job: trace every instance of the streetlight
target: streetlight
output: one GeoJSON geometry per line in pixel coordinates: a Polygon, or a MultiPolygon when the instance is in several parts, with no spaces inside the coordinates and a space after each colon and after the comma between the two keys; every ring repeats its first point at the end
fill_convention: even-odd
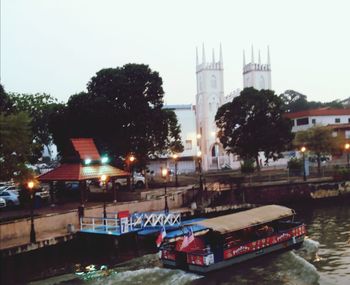
{"type": "Polygon", "coordinates": [[[31,243],[35,243],[36,241],[36,235],[34,225],[34,190],[33,192],[34,186],[35,186],[34,181],[29,181],[27,184],[27,188],[29,189],[31,201],[31,224],[30,237],[30,241],[31,243]]]}
{"type": "Polygon", "coordinates": [[[103,202],[103,210],[104,224],[106,224],[107,213],[106,212],[106,189],[107,185],[106,183],[108,178],[107,175],[103,174],[102,176],[101,174],[100,180],[102,184],[103,190],[102,188],[104,195],[105,193],[104,197],[103,202]]]}
{"type": "Polygon", "coordinates": [[[177,154],[173,154],[173,157],[175,165],[175,187],[178,187],[178,179],[177,170],[178,156],[177,154]]]}
{"type": "Polygon", "coordinates": [[[306,181],[306,174],[305,159],[305,155],[306,147],[304,146],[302,146],[300,150],[301,150],[303,157],[303,180],[306,181]]]}
{"type": "Polygon", "coordinates": [[[167,214],[169,211],[167,197],[167,185],[168,169],[166,168],[162,168],[161,171],[161,175],[164,180],[164,191],[165,203],[164,212],[167,214]]]}
{"type": "Polygon", "coordinates": [[[349,157],[350,144],[348,143],[346,143],[345,146],[344,146],[347,153],[347,168],[350,168],[349,157]]]}
{"type": "Polygon", "coordinates": [[[136,159],[134,155],[130,155],[128,159],[129,171],[131,170],[132,178],[132,180],[130,186],[130,190],[133,190],[134,182],[134,169],[133,164],[136,159]]]}
{"type": "Polygon", "coordinates": [[[203,187],[202,174],[201,157],[202,155],[201,151],[198,151],[197,154],[198,161],[199,175],[199,188],[201,192],[203,191],[203,187]]]}

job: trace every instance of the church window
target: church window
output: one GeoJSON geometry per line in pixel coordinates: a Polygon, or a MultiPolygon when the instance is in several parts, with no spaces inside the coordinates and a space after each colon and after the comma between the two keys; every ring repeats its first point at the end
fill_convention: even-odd
{"type": "Polygon", "coordinates": [[[335,123],[340,123],[340,118],[335,118],[335,123]]]}
{"type": "Polygon", "coordinates": [[[215,75],[212,75],[211,80],[211,87],[215,89],[217,87],[217,83],[215,75]]]}
{"type": "Polygon", "coordinates": [[[185,150],[191,150],[192,148],[192,140],[186,140],[185,143],[185,150]]]}
{"type": "Polygon", "coordinates": [[[316,119],[312,119],[312,124],[315,125],[316,123],[316,119]]]}

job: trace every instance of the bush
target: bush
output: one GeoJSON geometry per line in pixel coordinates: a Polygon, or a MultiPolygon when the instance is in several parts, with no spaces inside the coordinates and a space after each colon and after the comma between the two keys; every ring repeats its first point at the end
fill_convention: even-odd
{"type": "Polygon", "coordinates": [[[342,180],[346,180],[350,179],[350,169],[348,168],[336,166],[334,168],[334,178],[337,179],[342,180]]]}
{"type": "Polygon", "coordinates": [[[252,159],[245,159],[241,165],[241,172],[244,173],[253,173],[254,171],[254,160],[252,159]]]}
{"type": "Polygon", "coordinates": [[[291,158],[288,162],[287,166],[289,170],[290,175],[297,175],[295,176],[301,175],[303,166],[303,160],[301,159],[295,158],[291,158]]]}
{"type": "Polygon", "coordinates": [[[287,167],[291,170],[298,170],[302,169],[303,164],[303,160],[301,159],[295,158],[291,158],[288,162],[287,167]]]}

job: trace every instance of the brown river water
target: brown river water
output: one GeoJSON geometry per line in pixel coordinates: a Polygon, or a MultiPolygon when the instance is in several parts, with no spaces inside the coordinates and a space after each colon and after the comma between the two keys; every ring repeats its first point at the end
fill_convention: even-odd
{"type": "MultiPolygon", "coordinates": [[[[60,275],[27,283],[34,285],[50,285],[97,284],[101,285],[126,284],[139,284],[143,285],[150,284],[154,285],[161,284],[216,284],[253,284],[266,285],[279,284],[302,285],[325,284],[330,285],[337,284],[350,285],[350,206],[349,201],[335,201],[316,206],[302,205],[304,206],[293,205],[299,216],[307,225],[307,238],[300,249],[266,256],[240,264],[203,276],[182,271],[162,268],[156,253],[125,251],[124,256],[120,256],[113,266],[111,259],[104,259],[99,256],[92,256],[84,254],[84,252],[72,253],[76,257],[73,259],[64,259],[60,262],[65,264],[60,275]],[[90,274],[79,274],[79,267],[88,264],[98,269],[102,267],[109,269],[90,274]],[[123,259],[128,261],[119,263],[123,259]]],[[[65,257],[69,254],[69,250],[64,252],[65,257]]]]}

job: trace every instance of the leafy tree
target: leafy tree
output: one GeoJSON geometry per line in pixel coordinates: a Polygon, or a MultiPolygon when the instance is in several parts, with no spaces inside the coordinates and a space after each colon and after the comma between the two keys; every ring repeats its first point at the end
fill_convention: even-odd
{"type": "Polygon", "coordinates": [[[300,148],[301,146],[305,146],[309,151],[313,152],[316,156],[317,163],[318,169],[318,174],[322,173],[321,172],[321,157],[324,155],[339,153],[342,148],[344,144],[344,140],[338,137],[332,137],[332,131],[330,128],[322,126],[315,126],[304,131],[297,132],[293,143],[296,147],[300,148]]]}
{"type": "Polygon", "coordinates": [[[27,175],[28,171],[29,171],[25,165],[28,161],[32,153],[36,146],[32,144],[31,140],[32,136],[30,124],[30,119],[27,114],[22,112],[22,113],[6,115],[3,113],[0,114],[0,180],[9,180],[13,178],[19,178],[27,175]]]}
{"type": "Polygon", "coordinates": [[[307,96],[293,90],[286,90],[284,93],[279,96],[283,102],[283,107],[285,112],[296,112],[308,109],[308,105],[307,96]]]}
{"type": "Polygon", "coordinates": [[[293,139],[293,135],[291,132],[292,125],[289,119],[283,117],[282,100],[270,90],[257,90],[253,88],[246,88],[241,92],[240,96],[234,98],[232,102],[227,103],[219,108],[215,118],[217,126],[219,129],[219,136],[220,140],[227,152],[239,154],[244,159],[254,158],[259,169],[259,164],[258,155],[259,151],[264,151],[266,160],[271,159],[275,160],[281,157],[281,153],[293,139]]]}
{"type": "MultiPolygon", "coordinates": [[[[31,119],[32,132],[33,134],[33,139],[38,145],[42,145],[46,147],[50,156],[51,156],[50,146],[52,142],[52,136],[50,131],[48,127],[49,119],[52,114],[56,112],[60,105],[57,100],[50,95],[45,93],[41,94],[40,93],[34,94],[23,94],[11,93],[10,97],[14,111],[19,112],[26,112],[30,115],[31,119]]],[[[37,156],[41,156],[41,149],[37,155],[37,156]]]]}
{"type": "Polygon", "coordinates": [[[12,108],[12,104],[10,98],[6,92],[5,91],[2,85],[0,83],[0,112],[2,113],[6,113],[10,112],[12,108]]]}
{"type": "Polygon", "coordinates": [[[342,109],[344,106],[341,101],[337,100],[336,100],[329,102],[321,103],[323,102],[309,101],[307,100],[307,96],[296,91],[292,90],[287,90],[279,96],[283,102],[283,107],[285,112],[297,112],[311,109],[326,108],[342,109]]]}
{"type": "Polygon", "coordinates": [[[63,156],[69,156],[69,138],[76,137],[93,137],[101,152],[107,153],[116,160],[120,157],[124,158],[130,153],[135,153],[139,165],[145,165],[147,160],[151,156],[156,156],[168,150],[175,150],[182,151],[183,147],[180,138],[180,130],[174,112],[163,110],[163,95],[162,80],[157,72],[152,71],[147,65],[139,64],[127,64],[122,67],[105,69],[100,70],[90,81],[87,86],[88,92],[71,96],[67,104],[51,117],[50,128],[53,134],[54,140],[63,156]]]}

